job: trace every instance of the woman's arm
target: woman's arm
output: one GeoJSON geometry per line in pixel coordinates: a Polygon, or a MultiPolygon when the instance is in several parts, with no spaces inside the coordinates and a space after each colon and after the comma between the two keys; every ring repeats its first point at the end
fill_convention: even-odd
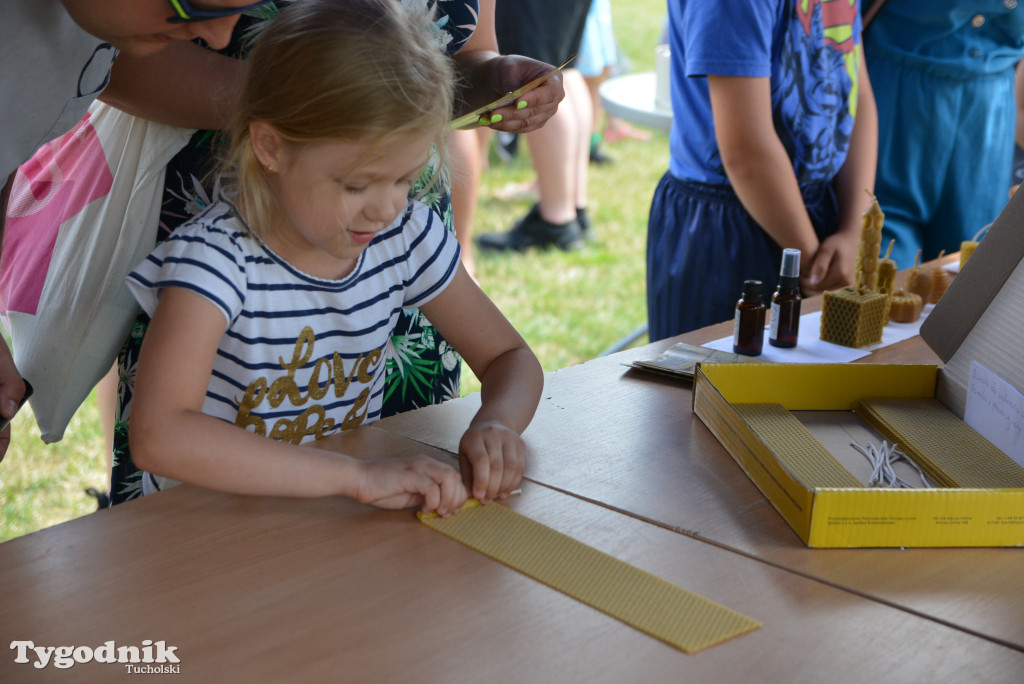
{"type": "Polygon", "coordinates": [[[158,53],[147,57],[134,57],[122,53],[115,59],[109,85],[100,95],[101,100],[128,113],[167,125],[208,130],[222,130],[226,127],[240,89],[244,63],[190,42],[177,41],[158,53]]]}
{"type": "Polygon", "coordinates": [[[535,413],[543,386],[543,373],[539,362],[524,340],[460,265],[454,280],[440,295],[421,307],[422,311],[459,353],[481,381],[481,404],[460,444],[460,459],[472,469],[471,480],[466,472],[463,479],[470,479],[472,495],[487,503],[497,496],[505,496],[517,486],[522,476],[525,463],[525,448],[520,437],[535,413]]]}
{"type": "MultiPolygon", "coordinates": [[[[454,59],[465,86],[461,92],[456,114],[461,114],[486,105],[551,70],[554,66],[519,55],[499,55],[494,23],[494,0],[479,0],[479,12],[476,30],[454,59]]],[[[490,114],[500,116],[501,120],[490,125],[492,129],[520,133],[525,133],[540,127],[554,114],[564,94],[560,75],[556,74],[539,87],[518,99],[528,104],[520,110],[515,103],[495,110],[490,114]]]]}
{"type": "Polygon", "coordinates": [[[200,295],[182,288],[163,289],[144,341],[137,373],[130,431],[133,458],[139,467],[159,475],[221,491],[246,494],[305,497],[341,495],[386,508],[421,506],[425,512],[435,510],[445,514],[457,511],[467,496],[456,470],[427,457],[369,462],[319,449],[288,444],[257,435],[201,412],[218,344],[226,328],[222,311],[200,295]]]}

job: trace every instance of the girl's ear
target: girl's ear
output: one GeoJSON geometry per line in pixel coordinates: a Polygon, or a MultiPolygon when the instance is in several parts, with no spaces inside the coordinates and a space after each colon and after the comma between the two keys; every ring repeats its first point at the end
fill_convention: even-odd
{"type": "Polygon", "coordinates": [[[249,130],[251,143],[255,155],[260,164],[266,168],[281,169],[283,158],[284,142],[275,129],[269,123],[261,121],[254,121],[249,124],[249,130]]]}

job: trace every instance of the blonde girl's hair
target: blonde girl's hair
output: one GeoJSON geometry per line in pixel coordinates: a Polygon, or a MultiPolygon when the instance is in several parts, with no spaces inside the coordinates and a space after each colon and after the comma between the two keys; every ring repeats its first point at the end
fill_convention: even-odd
{"type": "Polygon", "coordinates": [[[233,187],[233,199],[252,230],[261,235],[267,228],[274,200],[268,177],[253,152],[248,125],[255,120],[269,123],[286,142],[298,145],[315,142],[370,139],[379,144],[391,138],[411,134],[433,136],[442,163],[446,160],[444,142],[447,124],[451,118],[455,84],[452,62],[429,36],[427,10],[405,9],[395,0],[298,0],[284,9],[263,32],[249,56],[242,91],[229,130],[231,142],[221,169],[233,187]]]}

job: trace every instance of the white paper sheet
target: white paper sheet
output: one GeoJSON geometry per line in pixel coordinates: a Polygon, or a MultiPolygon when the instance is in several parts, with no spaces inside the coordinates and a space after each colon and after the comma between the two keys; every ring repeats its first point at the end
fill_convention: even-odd
{"type": "MultiPolygon", "coordinates": [[[[843,363],[852,361],[866,356],[876,349],[887,346],[919,334],[921,323],[934,305],[929,304],[924,307],[922,315],[915,323],[899,323],[891,322],[884,327],[882,340],[879,344],[859,349],[851,348],[820,340],[820,311],[801,315],[797,346],[793,348],[779,348],[771,346],[768,342],[768,326],[766,326],[763,350],[758,360],[786,363],[843,363]]],[[[733,341],[731,336],[707,343],[701,346],[721,351],[733,352],[733,341]]]]}
{"type": "Polygon", "coordinates": [[[964,421],[1020,465],[1024,467],[1024,396],[1011,385],[976,361],[971,360],[970,375],[964,421]]]}

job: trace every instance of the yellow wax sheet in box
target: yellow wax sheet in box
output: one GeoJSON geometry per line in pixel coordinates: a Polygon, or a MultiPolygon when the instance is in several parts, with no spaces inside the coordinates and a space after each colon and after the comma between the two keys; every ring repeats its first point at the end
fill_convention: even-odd
{"type": "Polygon", "coordinates": [[[481,506],[472,498],[460,513],[445,519],[435,515],[418,515],[424,524],[514,569],[687,653],[691,653],[760,627],[758,622],[628,564],[500,505],[481,506]]]}
{"type": "Polygon", "coordinates": [[[937,400],[864,399],[858,407],[857,413],[896,443],[919,465],[932,482],[944,487],[963,488],[1024,488],[1024,469],[955,415],[937,400]]]}

